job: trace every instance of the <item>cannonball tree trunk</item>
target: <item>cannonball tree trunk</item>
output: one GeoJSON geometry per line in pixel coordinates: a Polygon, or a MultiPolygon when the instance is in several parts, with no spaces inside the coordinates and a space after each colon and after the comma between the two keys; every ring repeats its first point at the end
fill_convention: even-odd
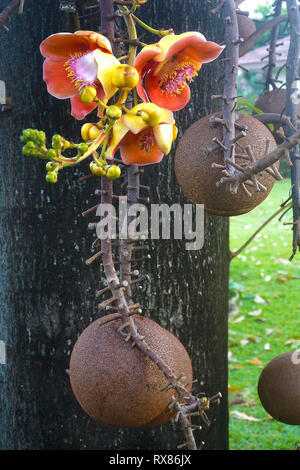
{"type": "MultiPolygon", "coordinates": [[[[103,286],[103,272],[99,262],[87,267],[84,260],[91,256],[92,235],[87,231],[87,221],[80,213],[99,201],[93,192],[100,186],[96,177],[80,183],[79,178],[88,173],[88,166],[65,171],[56,185],[46,185],[44,162],[22,156],[19,136],[23,128],[32,127],[45,130],[48,136],[57,132],[75,140],[79,138],[81,124],[70,117],[69,102],[57,100],[48,95],[42,77],[42,58],[39,52],[39,44],[48,35],[67,29],[66,15],[59,8],[60,2],[44,1],[42,9],[32,0],[27,0],[23,15],[13,15],[8,24],[9,32],[1,28],[0,75],[14,104],[11,109],[0,113],[0,177],[2,181],[0,188],[1,211],[0,216],[0,304],[0,339],[5,345],[6,357],[2,356],[0,367],[0,449],[174,449],[184,441],[180,427],[171,423],[154,429],[126,429],[110,428],[96,423],[81,410],[72,393],[67,372],[71,350],[78,336],[99,314],[95,292],[103,286]]],[[[204,248],[199,251],[186,251],[185,240],[150,240],[152,259],[140,267],[141,273],[150,275],[151,280],[138,299],[146,309],[144,313],[176,335],[187,349],[191,357],[198,390],[210,396],[220,391],[223,396],[219,407],[213,407],[208,413],[213,424],[195,435],[197,442],[205,441],[204,449],[223,449],[227,447],[227,334],[229,253],[228,248],[228,219],[206,215],[204,248]]],[[[218,1],[174,0],[151,0],[137,12],[141,18],[156,27],[173,27],[176,33],[187,31],[201,31],[209,40],[220,42],[222,26],[216,14],[212,16],[209,11],[217,5],[218,1]]],[[[192,100],[185,109],[176,113],[180,134],[196,120],[212,110],[211,95],[221,91],[215,78],[222,72],[219,60],[204,67],[192,85],[192,100]]],[[[150,186],[151,203],[186,203],[176,182],[172,154],[157,165],[146,167],[140,182],[150,186]]],[[[7,6],[7,0],[0,0],[0,12],[7,6]]]]}

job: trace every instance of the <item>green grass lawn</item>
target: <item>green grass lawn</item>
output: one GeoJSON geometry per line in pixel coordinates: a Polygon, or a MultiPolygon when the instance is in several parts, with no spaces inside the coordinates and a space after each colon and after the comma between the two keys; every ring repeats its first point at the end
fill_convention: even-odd
{"type": "MultiPolygon", "coordinates": [[[[291,426],[280,423],[271,418],[261,405],[257,393],[257,383],[262,369],[272,358],[287,351],[300,348],[300,252],[290,264],[292,235],[291,226],[285,226],[276,217],[242,253],[232,260],[230,272],[232,305],[229,324],[229,392],[230,414],[230,449],[263,450],[294,449],[296,443],[300,441],[300,426],[291,426]]],[[[249,214],[230,219],[230,244],[233,251],[239,248],[265,220],[277,210],[282,202],[289,196],[290,182],[286,180],[276,184],[266,201],[249,214]]],[[[290,222],[291,211],[285,216],[285,222],[290,222]]]]}

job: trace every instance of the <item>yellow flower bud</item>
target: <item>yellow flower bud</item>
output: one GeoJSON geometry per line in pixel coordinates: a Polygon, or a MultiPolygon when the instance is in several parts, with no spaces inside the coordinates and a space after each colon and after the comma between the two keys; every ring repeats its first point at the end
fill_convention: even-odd
{"type": "Polygon", "coordinates": [[[118,106],[114,105],[110,105],[106,110],[106,115],[113,119],[120,119],[122,115],[122,111],[121,110],[118,106]]]}
{"type": "Polygon", "coordinates": [[[105,170],[96,164],[94,161],[90,163],[90,169],[91,173],[97,176],[100,176],[105,175],[105,170]]]}
{"type": "Polygon", "coordinates": [[[139,80],[139,74],[136,69],[132,66],[126,64],[122,64],[115,67],[112,73],[111,78],[113,86],[120,89],[130,90],[136,87],[139,80]]]}
{"type": "Polygon", "coordinates": [[[54,171],[47,173],[46,178],[46,182],[51,183],[56,183],[58,178],[57,173],[54,171]]]}
{"type": "Polygon", "coordinates": [[[85,141],[94,140],[98,137],[101,132],[101,130],[95,124],[89,123],[87,123],[83,125],[81,129],[81,135],[83,140],[85,141]]]}
{"type": "Polygon", "coordinates": [[[96,88],[95,88],[91,86],[89,86],[82,88],[82,90],[80,92],[80,100],[85,103],[87,104],[92,103],[97,94],[96,88]]]}
{"type": "Polygon", "coordinates": [[[107,178],[111,180],[113,180],[118,179],[121,175],[121,170],[118,166],[114,165],[113,165],[111,166],[110,166],[106,173],[107,178]]]}

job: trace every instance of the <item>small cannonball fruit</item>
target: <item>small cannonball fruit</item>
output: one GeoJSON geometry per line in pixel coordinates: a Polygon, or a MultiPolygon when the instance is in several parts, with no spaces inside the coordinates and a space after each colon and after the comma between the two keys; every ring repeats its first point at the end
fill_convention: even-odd
{"type": "MultiPolygon", "coordinates": [[[[121,333],[117,331],[121,324],[120,320],[116,320],[105,323],[100,319],[95,321],[86,328],[78,339],[72,351],[70,362],[70,381],[73,392],[77,400],[85,412],[97,421],[110,426],[124,427],[157,426],[171,419],[174,414],[168,408],[175,390],[160,391],[169,384],[164,375],[155,363],[141,352],[137,347],[132,347],[131,341],[127,342],[121,333]]],[[[190,390],[192,379],[192,368],[189,356],[183,345],[175,336],[152,320],[148,318],[136,315],[134,321],[139,333],[145,337],[145,341],[156,354],[173,370],[176,377],[183,373],[185,377],[181,380],[190,390]]]]}
{"type": "MultiPolygon", "coordinates": [[[[178,183],[186,198],[194,204],[203,204],[206,212],[217,215],[230,216],[240,215],[248,212],[264,201],[275,183],[274,178],[265,171],[258,175],[256,179],[267,188],[266,192],[254,190],[252,186],[247,187],[253,195],[249,197],[240,186],[236,194],[226,191],[226,183],[217,187],[217,183],[223,176],[221,169],[212,168],[212,164],[224,164],[224,153],[222,149],[211,152],[207,150],[214,147],[213,138],[217,137],[221,142],[223,138],[223,126],[219,124],[217,126],[209,121],[212,116],[220,116],[220,112],[204,117],[194,123],[183,135],[177,147],[175,158],[175,172],[178,183]]],[[[236,146],[236,163],[242,166],[245,165],[247,154],[245,149],[249,144],[257,161],[264,155],[266,147],[266,141],[270,140],[270,152],[276,148],[276,143],[271,133],[266,126],[253,117],[245,114],[238,114],[239,118],[236,122],[241,126],[248,128],[246,136],[241,138],[236,146]]],[[[236,134],[241,131],[237,129],[236,134]]]]}
{"type": "Polygon", "coordinates": [[[300,425],[300,351],[294,351],[282,354],[271,360],[263,370],[260,376],[258,384],[258,393],[262,404],[266,411],[275,419],[281,422],[292,425],[300,425]]]}
{"type": "Polygon", "coordinates": [[[242,14],[238,14],[237,16],[239,32],[240,38],[244,40],[244,41],[256,31],[256,27],[254,22],[251,18],[247,16],[242,14]]]}
{"type": "MultiPolygon", "coordinates": [[[[265,92],[264,94],[260,95],[256,102],[254,106],[265,113],[271,113],[280,114],[280,115],[285,113],[286,103],[286,90],[282,88],[278,88],[270,91],[265,92]]],[[[275,130],[274,135],[275,139],[278,143],[282,142],[282,138],[277,135],[276,132],[279,128],[281,124],[275,124],[274,127],[275,130]]],[[[297,114],[300,114],[300,102],[297,107],[297,114]]]]}
{"type": "MultiPolygon", "coordinates": [[[[255,22],[250,18],[246,15],[238,14],[237,17],[240,38],[244,41],[246,41],[256,30],[255,22]]],[[[251,38],[250,42],[247,48],[240,47],[240,49],[239,53],[240,57],[244,55],[250,50],[252,49],[255,44],[256,40],[255,36],[254,38],[251,38]]]]}

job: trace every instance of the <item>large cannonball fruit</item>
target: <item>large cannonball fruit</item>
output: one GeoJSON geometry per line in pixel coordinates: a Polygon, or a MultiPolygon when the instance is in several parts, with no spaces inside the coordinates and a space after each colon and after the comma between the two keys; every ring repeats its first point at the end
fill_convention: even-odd
{"type": "MultiPolygon", "coordinates": [[[[130,340],[128,344],[117,330],[121,323],[117,320],[102,324],[100,320],[96,320],[86,328],[78,339],[72,351],[70,362],[70,379],[73,392],[80,405],[88,415],[97,421],[110,426],[124,427],[157,426],[169,420],[174,414],[167,409],[175,390],[159,391],[168,384],[167,380],[156,364],[147,357],[136,347],[132,348],[130,340]]],[[[188,354],[184,347],[176,337],[153,321],[148,318],[136,315],[134,321],[138,330],[152,350],[164,360],[178,377],[182,372],[186,378],[180,380],[185,384],[192,383],[192,365],[188,354]]]]}
{"type": "MultiPolygon", "coordinates": [[[[221,125],[215,126],[209,122],[211,116],[221,115],[217,113],[204,117],[197,121],[185,132],[178,145],[175,156],[175,171],[177,180],[180,187],[187,199],[194,204],[203,204],[206,212],[217,215],[232,216],[247,213],[261,203],[268,195],[274,184],[275,179],[265,171],[257,177],[258,181],[268,188],[266,192],[255,192],[251,187],[247,187],[252,193],[252,197],[247,196],[240,186],[236,194],[226,191],[225,183],[218,187],[216,185],[223,175],[220,169],[212,168],[212,163],[224,164],[224,154],[222,149],[210,153],[206,150],[214,146],[212,139],[217,136],[222,142],[223,136],[223,130],[221,125]]],[[[248,127],[247,136],[240,139],[236,148],[237,155],[242,154],[247,155],[243,149],[250,144],[257,161],[264,155],[267,139],[270,139],[270,151],[276,148],[276,143],[271,133],[266,126],[253,117],[241,113],[237,123],[244,127],[248,127]]],[[[236,156],[236,163],[244,166],[245,160],[236,156]]]]}
{"type": "Polygon", "coordinates": [[[258,393],[262,404],[266,411],[275,419],[281,422],[292,425],[300,425],[300,352],[294,351],[282,354],[271,360],[263,370],[260,376],[258,384],[258,393]]]}

